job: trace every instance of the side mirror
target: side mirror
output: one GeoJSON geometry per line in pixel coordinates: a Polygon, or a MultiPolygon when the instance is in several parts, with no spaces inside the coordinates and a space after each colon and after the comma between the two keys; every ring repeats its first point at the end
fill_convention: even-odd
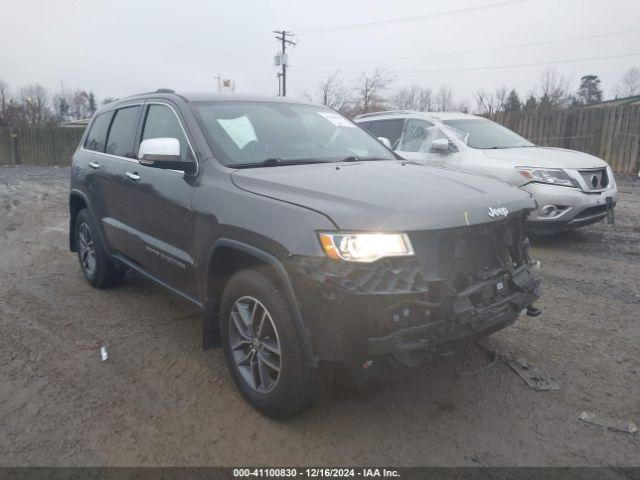
{"type": "Polygon", "coordinates": [[[430,152],[435,153],[448,153],[449,151],[449,140],[445,138],[437,138],[439,139],[434,139],[431,144],[430,151],[430,152]]]}
{"type": "Polygon", "coordinates": [[[392,149],[392,145],[389,139],[385,137],[377,137],[377,140],[388,148],[391,149],[392,149]]]}
{"type": "Polygon", "coordinates": [[[195,169],[195,161],[181,160],[180,151],[180,143],[178,139],[174,138],[155,138],[143,140],[140,145],[138,155],[139,164],[150,167],[190,172],[195,169]]]}

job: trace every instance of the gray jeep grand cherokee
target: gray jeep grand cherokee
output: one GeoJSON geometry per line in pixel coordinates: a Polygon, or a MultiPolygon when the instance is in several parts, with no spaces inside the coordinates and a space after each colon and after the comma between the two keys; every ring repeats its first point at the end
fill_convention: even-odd
{"type": "Polygon", "coordinates": [[[289,417],[309,405],[327,385],[334,367],[340,365],[362,378],[375,360],[413,366],[457,341],[484,336],[514,322],[522,310],[540,296],[539,281],[532,276],[522,221],[535,202],[525,193],[506,184],[479,176],[418,165],[403,160],[349,120],[325,107],[277,98],[177,94],[168,89],[111,103],[97,111],[73,157],[70,199],[70,249],[77,253],[84,276],[94,288],[116,285],[130,268],[202,308],[204,347],[222,346],[231,375],[243,396],[257,409],[272,417],[289,417]]]}

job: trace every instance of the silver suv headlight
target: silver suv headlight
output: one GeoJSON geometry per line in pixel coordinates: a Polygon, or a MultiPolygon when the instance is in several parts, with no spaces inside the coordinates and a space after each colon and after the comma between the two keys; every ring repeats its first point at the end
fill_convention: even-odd
{"type": "Polygon", "coordinates": [[[581,188],[577,182],[561,169],[547,169],[524,167],[516,167],[516,170],[525,178],[531,182],[536,182],[562,186],[581,188]]]}
{"type": "Polygon", "coordinates": [[[371,263],[381,258],[390,257],[409,256],[414,255],[414,250],[407,235],[403,233],[362,233],[340,232],[320,232],[319,237],[322,247],[329,258],[353,262],[371,263]]]}

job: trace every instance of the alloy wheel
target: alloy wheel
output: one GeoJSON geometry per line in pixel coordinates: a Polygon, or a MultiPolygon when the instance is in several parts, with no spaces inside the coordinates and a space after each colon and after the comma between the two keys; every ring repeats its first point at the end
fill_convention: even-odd
{"type": "Polygon", "coordinates": [[[78,234],[78,246],[80,262],[83,269],[88,276],[92,276],[96,269],[96,253],[94,241],[89,227],[85,222],[79,225],[78,234]]]}
{"type": "Polygon", "coordinates": [[[275,388],[280,378],[282,360],[279,336],[271,315],[264,305],[254,297],[244,296],[236,301],[231,310],[228,330],[232,357],[239,372],[246,384],[259,393],[269,393],[275,388]]]}

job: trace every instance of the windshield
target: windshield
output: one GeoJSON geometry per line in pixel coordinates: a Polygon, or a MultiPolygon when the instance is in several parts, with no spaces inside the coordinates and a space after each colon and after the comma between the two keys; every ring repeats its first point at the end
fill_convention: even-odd
{"type": "Polygon", "coordinates": [[[307,163],[364,160],[395,160],[394,155],[367,133],[347,119],[334,111],[324,107],[280,102],[225,101],[208,103],[195,103],[193,108],[206,133],[214,155],[227,166],[279,165],[289,163],[307,163]]]}
{"type": "Polygon", "coordinates": [[[443,123],[462,133],[459,137],[466,136],[466,142],[469,147],[479,149],[504,148],[531,147],[535,145],[508,129],[496,123],[489,120],[479,119],[460,119],[458,120],[446,120],[443,123]]]}

